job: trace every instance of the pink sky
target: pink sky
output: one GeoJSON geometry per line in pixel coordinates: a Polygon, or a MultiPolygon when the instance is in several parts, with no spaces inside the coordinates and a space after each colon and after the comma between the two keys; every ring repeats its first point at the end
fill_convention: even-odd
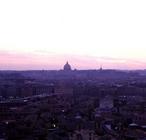
{"type": "Polygon", "coordinates": [[[4,52],[0,52],[0,69],[2,70],[4,69],[21,70],[42,69],[47,70],[53,69],[57,69],[58,70],[63,68],[63,66],[68,60],[70,64],[71,64],[73,69],[99,69],[102,64],[102,66],[103,68],[108,69],[145,69],[145,62],[143,62],[135,60],[121,59],[117,58],[105,57],[96,57],[90,56],[70,55],[68,54],[64,55],[58,54],[54,54],[48,53],[50,54],[34,53],[20,53],[4,52]]]}
{"type": "Polygon", "coordinates": [[[0,69],[52,69],[61,69],[66,61],[68,60],[74,68],[81,69],[98,69],[102,64],[104,68],[119,69],[146,69],[146,7],[146,0],[124,0],[120,1],[116,0],[72,0],[74,1],[66,0],[54,0],[50,1],[46,0],[27,0],[23,1],[17,0],[5,0],[0,2],[0,69]]]}

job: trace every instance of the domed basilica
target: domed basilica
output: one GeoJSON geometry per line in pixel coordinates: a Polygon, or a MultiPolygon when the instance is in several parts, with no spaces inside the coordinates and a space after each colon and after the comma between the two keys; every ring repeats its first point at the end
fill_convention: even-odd
{"type": "Polygon", "coordinates": [[[71,71],[71,66],[67,61],[66,64],[64,66],[64,70],[67,71],[71,71]]]}

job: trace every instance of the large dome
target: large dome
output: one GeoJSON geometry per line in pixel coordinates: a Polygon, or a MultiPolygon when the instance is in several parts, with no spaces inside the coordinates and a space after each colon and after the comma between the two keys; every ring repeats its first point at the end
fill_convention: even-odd
{"type": "Polygon", "coordinates": [[[68,62],[64,65],[64,70],[68,70],[67,71],[71,70],[71,67],[68,62]]]}

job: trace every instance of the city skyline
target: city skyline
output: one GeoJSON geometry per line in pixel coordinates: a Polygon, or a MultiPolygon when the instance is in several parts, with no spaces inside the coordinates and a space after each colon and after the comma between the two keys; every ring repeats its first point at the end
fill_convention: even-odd
{"type": "Polygon", "coordinates": [[[146,58],[145,54],[146,50],[146,21],[145,17],[146,9],[145,10],[146,2],[143,0],[139,2],[138,0],[118,1],[114,0],[110,1],[95,1],[81,0],[69,1],[65,0],[61,1],[41,1],[27,0],[23,2],[18,0],[10,1],[0,1],[0,20],[1,18],[0,27],[0,70],[20,70],[43,69],[61,69],[65,62],[69,61],[73,68],[80,69],[99,69],[101,65],[106,69],[146,69],[146,58]]]}
{"type": "Polygon", "coordinates": [[[71,65],[73,70],[76,69],[81,70],[96,69],[100,69],[102,65],[103,69],[108,69],[127,70],[144,70],[145,68],[145,62],[143,61],[132,60],[128,59],[124,59],[108,57],[103,57],[85,56],[81,56],[77,55],[71,56],[68,54],[61,54],[63,55],[57,54],[58,55],[51,54],[47,54],[43,55],[39,54],[21,53],[4,52],[0,54],[1,61],[1,65],[0,70],[59,70],[63,69],[64,64],[68,61],[70,65],[71,65]],[[56,62],[56,58],[57,60],[59,56],[60,59],[57,61],[56,62]],[[47,60],[53,60],[53,59],[55,60],[50,62],[47,60]],[[10,56],[8,57],[6,58],[6,56],[10,56]],[[5,60],[7,59],[7,63],[5,60]],[[131,64],[130,66],[128,65],[131,64]]]}

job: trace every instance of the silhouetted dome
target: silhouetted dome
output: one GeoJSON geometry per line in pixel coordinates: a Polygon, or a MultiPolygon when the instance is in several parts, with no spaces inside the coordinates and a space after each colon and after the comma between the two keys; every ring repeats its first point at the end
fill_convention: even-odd
{"type": "Polygon", "coordinates": [[[64,70],[68,70],[67,71],[71,70],[71,67],[68,62],[64,65],[64,70]]]}

